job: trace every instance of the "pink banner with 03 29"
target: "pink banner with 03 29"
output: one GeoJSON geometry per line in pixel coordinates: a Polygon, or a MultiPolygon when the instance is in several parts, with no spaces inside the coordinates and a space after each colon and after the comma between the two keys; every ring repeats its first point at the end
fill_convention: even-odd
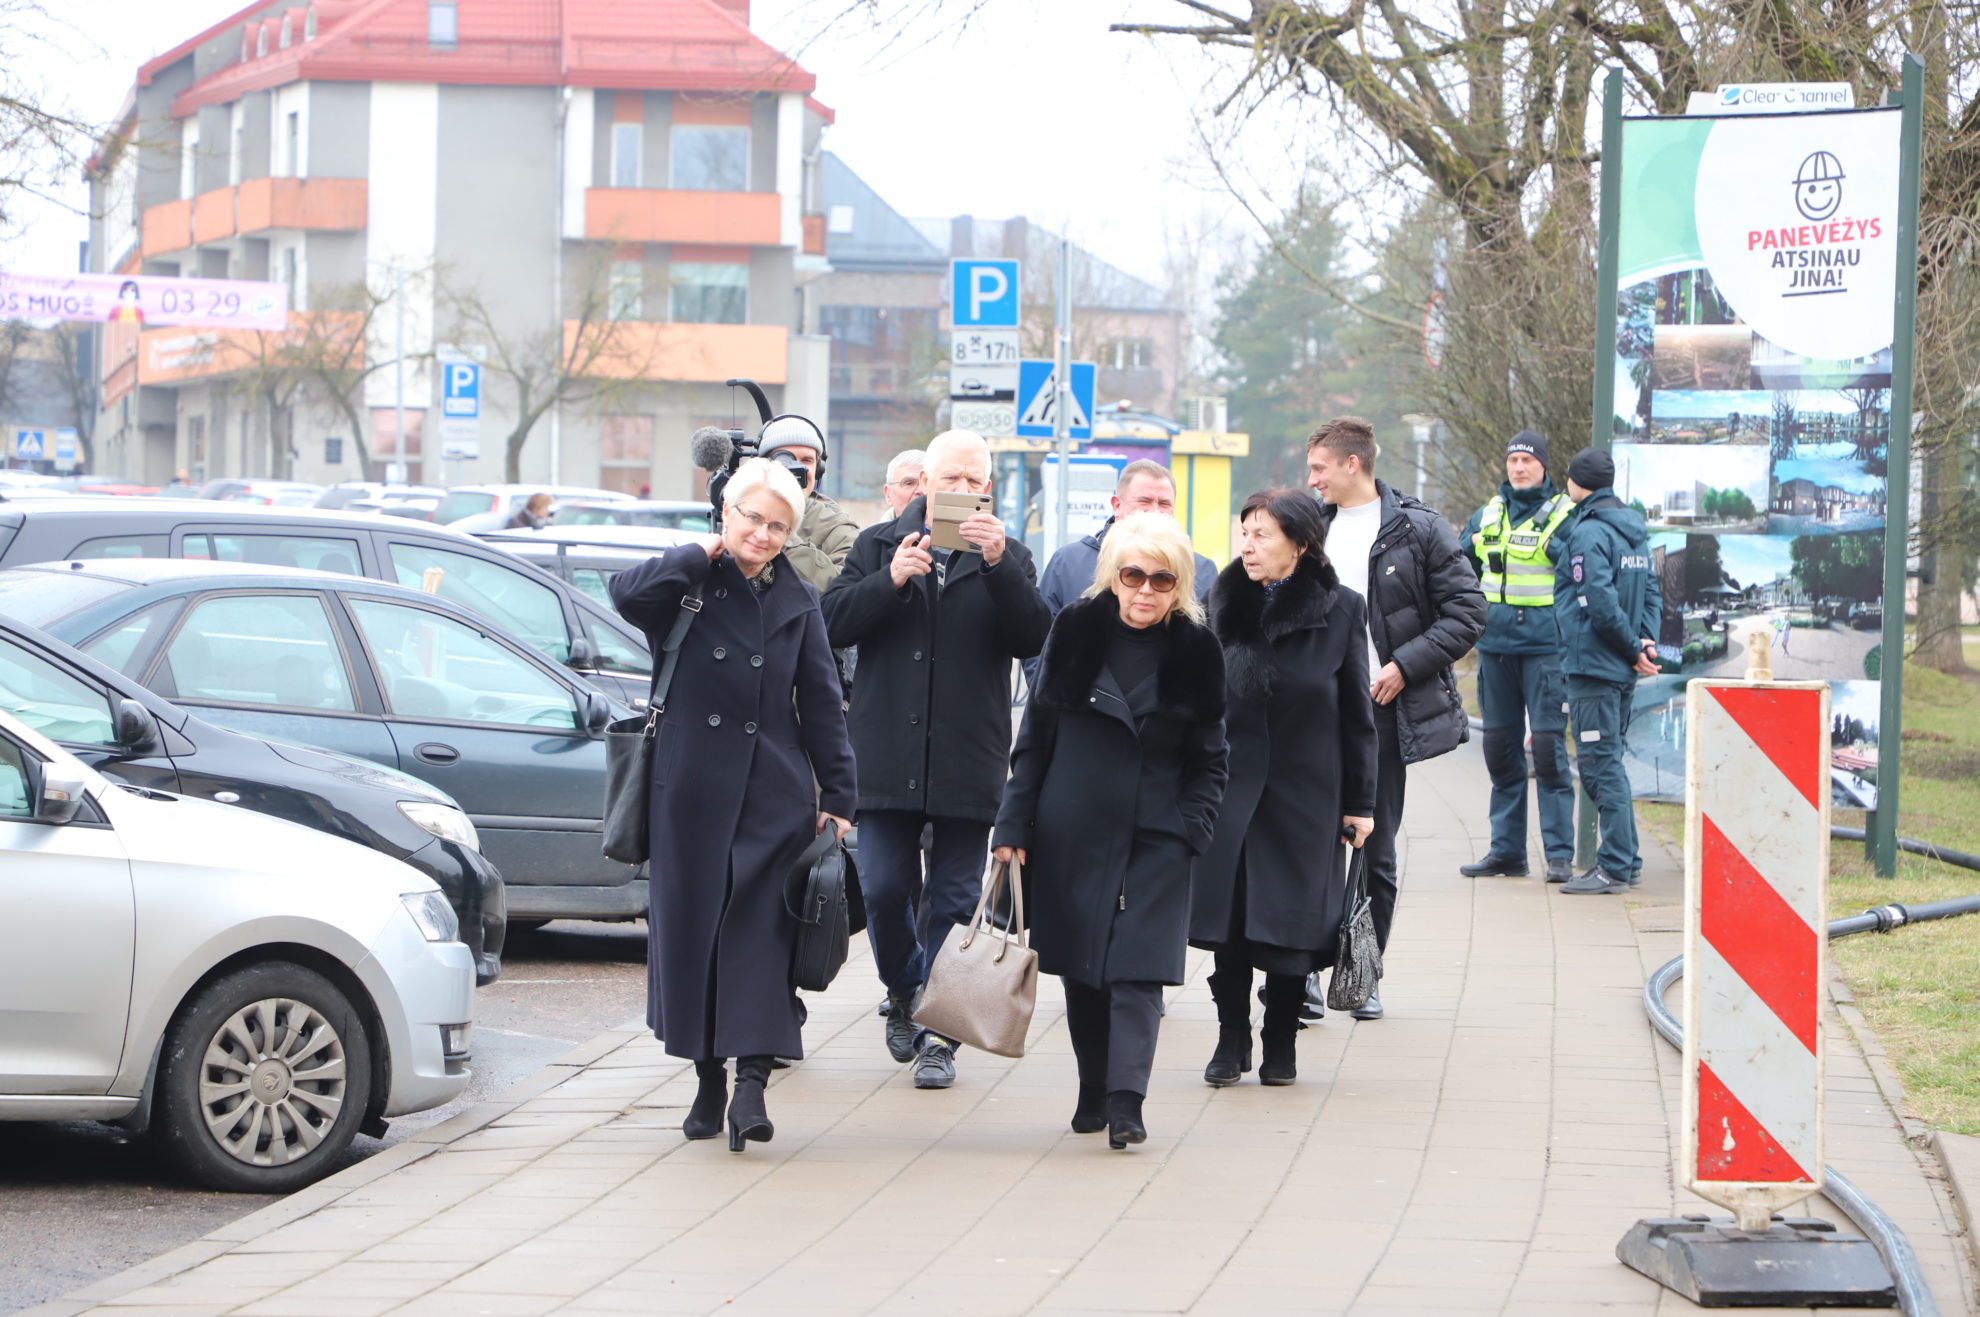
{"type": "Polygon", "coordinates": [[[192,326],[280,331],[287,327],[287,288],[279,283],[197,278],[108,274],[41,275],[0,270],[0,318],[30,320],[61,320],[148,326],[192,326]]]}

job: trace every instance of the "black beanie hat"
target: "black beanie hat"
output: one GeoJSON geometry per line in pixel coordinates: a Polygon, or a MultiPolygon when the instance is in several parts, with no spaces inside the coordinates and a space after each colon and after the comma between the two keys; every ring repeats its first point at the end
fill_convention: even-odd
{"type": "Polygon", "coordinates": [[[1549,459],[1549,444],[1545,437],[1532,430],[1523,430],[1511,438],[1507,443],[1506,454],[1523,453],[1529,454],[1545,466],[1549,459]]]}
{"type": "Polygon", "coordinates": [[[1615,463],[1608,453],[1591,447],[1581,450],[1571,460],[1568,471],[1569,479],[1583,488],[1592,491],[1609,488],[1613,485],[1615,477],[1615,463]]]}

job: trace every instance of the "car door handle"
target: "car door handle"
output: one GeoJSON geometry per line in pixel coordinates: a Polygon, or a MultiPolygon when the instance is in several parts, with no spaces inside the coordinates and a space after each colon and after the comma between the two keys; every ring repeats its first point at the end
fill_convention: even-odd
{"type": "Polygon", "coordinates": [[[456,748],[442,743],[431,742],[418,745],[415,749],[415,756],[423,762],[436,765],[449,765],[458,762],[460,755],[456,748]]]}

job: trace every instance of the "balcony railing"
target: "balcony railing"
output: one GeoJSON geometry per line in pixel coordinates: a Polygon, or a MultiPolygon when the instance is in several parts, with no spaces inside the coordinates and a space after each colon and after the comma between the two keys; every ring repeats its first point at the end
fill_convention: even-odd
{"type": "Polygon", "coordinates": [[[784,384],[788,375],[788,330],[781,325],[663,323],[639,321],[565,321],[565,355],[575,373],[589,378],[667,382],[720,382],[734,377],[751,378],[765,384],[784,384]]]}
{"type": "Polygon", "coordinates": [[[591,240],[625,243],[684,243],[718,245],[777,245],[781,238],[781,198],[775,192],[729,192],[620,188],[592,188],[586,192],[585,235],[591,240]]]}
{"type": "Polygon", "coordinates": [[[164,203],[144,210],[142,228],[142,252],[146,258],[232,237],[274,229],[300,229],[326,231],[357,231],[367,227],[368,183],[363,179],[259,178],[204,193],[195,198],[164,203]]]}

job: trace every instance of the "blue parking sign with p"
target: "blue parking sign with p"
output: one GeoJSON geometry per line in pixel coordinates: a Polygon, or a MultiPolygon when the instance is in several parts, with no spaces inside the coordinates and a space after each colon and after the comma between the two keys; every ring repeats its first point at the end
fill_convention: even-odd
{"type": "Polygon", "coordinates": [[[955,328],[1016,328],[1019,323],[1019,262],[1012,260],[989,260],[960,259],[952,261],[952,323],[955,328]]]}
{"type": "Polygon", "coordinates": [[[448,361],[443,364],[443,394],[442,415],[449,417],[478,418],[481,366],[474,362],[448,361]]]}

